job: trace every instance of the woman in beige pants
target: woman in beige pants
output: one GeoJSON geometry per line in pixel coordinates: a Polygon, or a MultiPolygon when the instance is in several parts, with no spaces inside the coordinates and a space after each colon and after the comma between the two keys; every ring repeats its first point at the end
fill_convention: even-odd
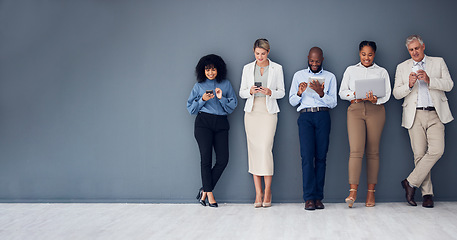
{"type": "Polygon", "coordinates": [[[340,99],[352,102],[347,111],[347,124],[350,149],[349,166],[349,174],[350,194],[345,200],[351,208],[357,196],[357,192],[362,165],[363,154],[366,150],[368,191],[365,205],[372,208],[375,204],[375,198],[374,194],[377,181],[379,166],[379,145],[385,121],[385,110],[383,104],[389,100],[391,92],[390,79],[387,71],[374,63],[376,48],[375,42],[369,41],[362,41],[359,45],[359,49],[360,63],[348,67],[344,74],[339,93],[340,99]],[[385,80],[385,96],[377,98],[371,91],[366,94],[366,98],[356,99],[355,88],[355,80],[378,79],[381,78],[385,80]]]}

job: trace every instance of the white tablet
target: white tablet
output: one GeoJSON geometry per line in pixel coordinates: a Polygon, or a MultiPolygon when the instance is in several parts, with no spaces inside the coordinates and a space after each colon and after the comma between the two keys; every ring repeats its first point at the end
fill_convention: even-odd
{"type": "Polygon", "coordinates": [[[318,81],[321,85],[323,83],[325,82],[325,78],[321,77],[309,77],[308,81],[309,79],[308,83],[310,83],[314,80],[318,81]]]}
{"type": "Polygon", "coordinates": [[[355,81],[355,87],[356,99],[361,99],[366,98],[366,94],[370,91],[372,91],[374,96],[375,95],[379,98],[384,97],[386,94],[385,79],[383,78],[379,78],[377,79],[360,79],[355,81]]]}

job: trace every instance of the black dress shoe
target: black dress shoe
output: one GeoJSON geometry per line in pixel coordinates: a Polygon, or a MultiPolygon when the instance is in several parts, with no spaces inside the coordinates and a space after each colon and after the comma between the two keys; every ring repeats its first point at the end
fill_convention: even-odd
{"type": "Polygon", "coordinates": [[[408,179],[404,179],[401,183],[402,186],[405,190],[405,194],[407,202],[412,206],[417,206],[417,204],[414,199],[415,192],[415,188],[410,186],[408,181],[406,180],[408,179]]]}
{"type": "Polygon", "coordinates": [[[422,206],[428,208],[433,208],[434,206],[433,198],[432,195],[424,195],[423,197],[423,201],[422,206]]]}
{"type": "Polygon", "coordinates": [[[209,201],[209,207],[213,207],[217,208],[218,206],[217,202],[215,203],[210,203],[209,201]]]}
{"type": "Polygon", "coordinates": [[[206,206],[206,201],[204,200],[202,200],[203,190],[203,188],[200,188],[196,198],[197,198],[197,199],[200,203],[201,205],[206,206]]]}
{"type": "Polygon", "coordinates": [[[315,208],[318,209],[324,209],[325,207],[321,200],[316,200],[315,203],[315,208]]]}
{"type": "Polygon", "coordinates": [[[314,200],[307,200],[305,203],[305,210],[315,210],[316,208],[314,200]]]}

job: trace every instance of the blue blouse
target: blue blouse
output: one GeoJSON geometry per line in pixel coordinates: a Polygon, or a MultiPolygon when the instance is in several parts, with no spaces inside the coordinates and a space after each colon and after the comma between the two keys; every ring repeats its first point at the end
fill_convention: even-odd
{"type": "Polygon", "coordinates": [[[187,102],[187,108],[190,114],[198,114],[198,112],[203,112],[216,115],[227,115],[233,112],[237,105],[237,98],[235,93],[229,81],[227,80],[223,80],[219,83],[215,80],[210,80],[208,79],[203,82],[195,84],[191,92],[187,102]],[[206,93],[206,90],[213,90],[214,96],[212,99],[205,101],[202,100],[202,95],[206,93]],[[221,100],[217,98],[215,89],[219,87],[222,91],[222,95],[221,100]]]}

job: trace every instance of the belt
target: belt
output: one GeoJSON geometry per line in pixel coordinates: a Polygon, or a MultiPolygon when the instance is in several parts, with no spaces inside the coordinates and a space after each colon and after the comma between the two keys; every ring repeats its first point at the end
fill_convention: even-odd
{"type": "Polygon", "coordinates": [[[366,100],[360,99],[353,99],[355,100],[351,100],[351,105],[353,103],[357,103],[365,101],[366,100]]]}
{"type": "Polygon", "coordinates": [[[208,113],[200,111],[199,112],[199,113],[197,114],[202,115],[213,117],[220,118],[225,118],[228,116],[226,115],[220,115],[208,113]]]}
{"type": "Polygon", "coordinates": [[[327,107],[311,107],[309,108],[305,108],[300,110],[300,113],[311,112],[327,111],[329,111],[329,108],[327,107]]]}
{"type": "Polygon", "coordinates": [[[415,109],[420,110],[431,111],[435,111],[435,108],[433,107],[418,107],[415,109]]]}

